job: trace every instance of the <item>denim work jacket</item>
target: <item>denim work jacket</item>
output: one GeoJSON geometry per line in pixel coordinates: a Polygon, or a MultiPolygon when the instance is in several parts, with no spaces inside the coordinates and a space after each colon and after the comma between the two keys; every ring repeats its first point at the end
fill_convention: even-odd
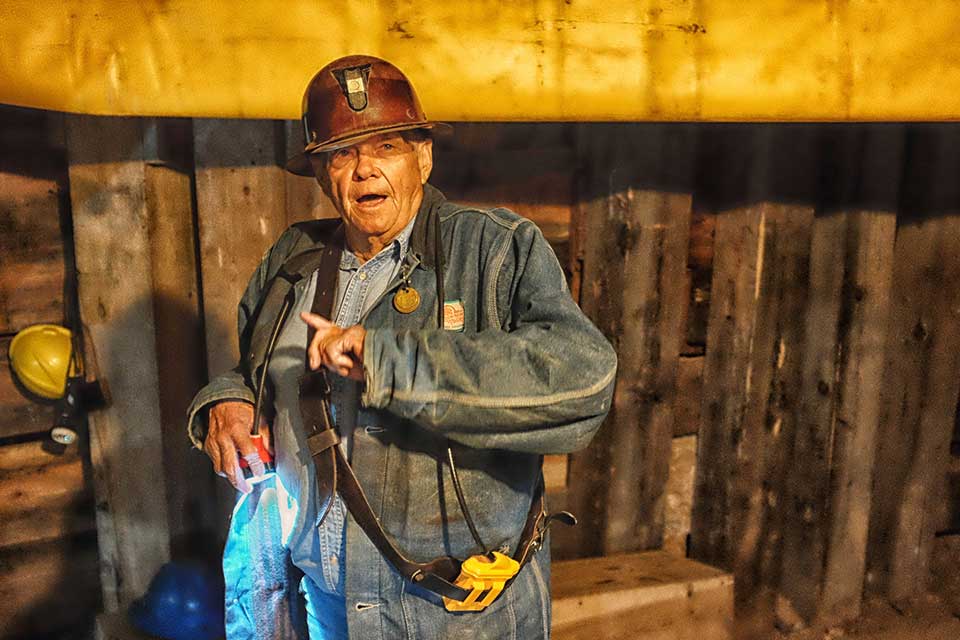
{"type": "MultiPolygon", "coordinates": [[[[572,452],[587,445],[611,406],[617,359],[611,346],[571,299],[561,267],[538,227],[506,209],[479,210],[450,203],[434,188],[426,184],[407,254],[409,281],[422,298],[412,313],[399,313],[392,303],[399,275],[361,321],[367,331],[364,347],[365,385],[361,403],[378,428],[356,429],[351,464],[383,526],[408,556],[423,562],[445,554],[463,559],[480,552],[461,513],[445,458],[446,446],[452,444],[467,505],[485,544],[513,555],[541,475],[542,455],[572,452]],[[445,301],[451,312],[443,330],[437,328],[435,217],[440,219],[445,301]]],[[[526,640],[550,636],[550,547],[536,553],[509,588],[483,613],[448,613],[436,596],[403,579],[382,557],[350,517],[347,526],[345,590],[350,638],[517,638],[526,640]]],[[[277,274],[288,258],[320,247],[332,228],[332,221],[311,221],[290,227],[270,250],[251,279],[239,307],[241,366],[214,379],[197,394],[189,410],[189,433],[198,447],[205,436],[205,408],[221,399],[253,400],[252,378],[263,364],[265,347],[281,301],[291,285],[277,274]]],[[[278,603],[278,599],[257,598],[256,591],[296,585],[244,578],[242,569],[226,567],[228,623],[234,606],[251,607],[243,599],[278,603]]],[[[278,637],[279,629],[250,629],[247,638],[278,637]]],[[[255,617],[276,621],[283,611],[255,617]]],[[[301,433],[305,464],[312,464],[301,433]]],[[[308,278],[315,265],[308,265],[299,276],[308,278]]],[[[281,567],[283,547],[274,549],[281,567]]]]}

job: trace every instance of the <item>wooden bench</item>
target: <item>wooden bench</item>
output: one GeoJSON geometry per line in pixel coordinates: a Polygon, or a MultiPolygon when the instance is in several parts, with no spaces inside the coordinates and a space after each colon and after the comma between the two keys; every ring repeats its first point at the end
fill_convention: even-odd
{"type": "Polygon", "coordinates": [[[553,564],[552,579],[553,609],[552,640],[731,640],[733,619],[733,575],[702,564],[660,551],[646,552],[557,562],[553,564]]]}

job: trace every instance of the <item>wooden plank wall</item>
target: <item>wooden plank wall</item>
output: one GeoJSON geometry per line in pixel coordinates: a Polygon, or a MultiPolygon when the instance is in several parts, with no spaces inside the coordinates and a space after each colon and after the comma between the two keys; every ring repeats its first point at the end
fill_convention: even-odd
{"type": "MultiPolygon", "coordinates": [[[[940,496],[960,386],[956,314],[960,300],[956,128],[949,126],[901,126],[459,123],[452,136],[437,139],[433,183],[456,202],[508,207],[538,223],[568,269],[572,294],[617,347],[622,361],[613,411],[590,448],[569,458],[550,458],[546,468],[553,508],[571,508],[583,519],[580,528],[552,532],[556,557],[578,557],[659,547],[663,542],[669,452],[673,436],[698,434],[698,455],[689,550],[693,557],[734,571],[740,632],[761,636],[772,628],[777,606],[809,619],[838,620],[857,615],[864,586],[895,598],[915,596],[924,589],[933,536],[947,516],[929,508],[940,496]]],[[[195,388],[236,360],[235,304],[260,256],[286,226],[298,220],[336,215],[314,181],[287,175],[280,166],[301,145],[296,122],[203,120],[189,121],[88,119],[71,123],[73,198],[86,278],[106,277],[105,254],[125,266],[124,288],[135,287],[139,335],[127,341],[156,354],[137,384],[150,378],[159,391],[124,391],[153,406],[146,432],[123,437],[147,438],[166,474],[165,499],[149,508],[158,549],[206,530],[208,540],[222,534],[233,495],[183,439],[182,412],[195,388]],[[137,216],[120,216],[102,233],[94,216],[133,196],[137,216]],[[123,225],[139,244],[109,245],[109,235],[123,225]]],[[[0,207],[4,264],[0,287],[0,341],[32,318],[57,321],[62,298],[51,292],[62,280],[62,225],[29,210],[63,204],[65,179],[32,177],[37,168],[0,174],[24,200],[0,207]],[[7,255],[30,277],[8,275],[7,255]]],[[[47,424],[50,409],[24,403],[3,369],[0,373],[0,434],[33,430],[47,424]]],[[[91,520],[32,516],[23,532],[51,527],[25,558],[53,552],[56,535],[91,545],[91,520]]],[[[56,461],[33,457],[26,468],[76,487],[83,451],[56,461]]],[[[84,317],[95,324],[120,311],[118,277],[91,288],[109,304],[84,303],[84,317]]],[[[92,502],[87,488],[35,498],[60,509],[92,502]]],[[[116,361],[115,345],[102,333],[93,341],[116,361]]],[[[0,564],[9,576],[41,575],[32,569],[0,564]]],[[[1,536],[19,550],[26,533],[1,536]]],[[[113,433],[120,451],[134,446],[113,433]]],[[[144,558],[121,560],[130,569],[144,558]]]]}
{"type": "Polygon", "coordinates": [[[59,456],[43,449],[40,441],[23,441],[32,434],[44,434],[53,425],[53,407],[29,401],[14,384],[8,359],[8,347],[15,332],[33,323],[62,323],[64,315],[64,274],[71,247],[69,236],[70,224],[62,118],[54,114],[0,106],[0,437],[6,444],[0,447],[0,638],[79,637],[92,630],[93,615],[101,606],[95,514],[89,459],[84,443],[73,445],[59,456]]]}
{"type": "Polygon", "coordinates": [[[145,592],[154,573],[169,559],[170,538],[166,494],[167,473],[156,473],[163,468],[163,445],[153,301],[153,265],[145,165],[145,121],[135,118],[102,118],[90,116],[67,116],[67,138],[71,204],[77,262],[79,306],[85,335],[85,363],[89,371],[109,386],[110,406],[89,416],[90,445],[98,503],[98,525],[104,605],[110,612],[126,605],[145,592]]]}
{"type": "MultiPolygon", "coordinates": [[[[654,366],[673,383],[660,410],[673,412],[674,434],[700,433],[689,554],[735,572],[739,634],[760,638],[772,630],[777,610],[790,618],[836,622],[857,616],[865,584],[894,598],[917,596],[925,589],[934,532],[945,527],[949,516],[942,504],[957,397],[955,317],[960,286],[953,273],[958,238],[953,222],[959,202],[951,126],[700,125],[687,159],[696,157],[695,180],[678,194],[692,197],[687,275],[675,280],[675,288],[688,290],[684,340],[677,343],[665,325],[645,328],[646,340],[667,340],[673,347],[654,366]]],[[[630,350],[629,297],[643,292],[642,279],[624,277],[631,189],[621,189],[624,195],[598,199],[590,190],[578,193],[572,263],[581,305],[617,346],[622,360],[614,408],[590,449],[571,457],[568,502],[588,523],[580,534],[554,536],[560,556],[601,555],[626,522],[634,549],[658,544],[647,533],[662,526],[661,514],[644,506],[664,498],[657,485],[622,464],[646,464],[647,444],[659,430],[654,416],[625,412],[645,380],[643,357],[630,350]],[[617,477],[627,477],[632,500],[617,494],[617,477]],[[629,451],[622,461],[610,452],[629,451]]],[[[619,185],[626,175],[666,199],[678,193],[659,166],[647,166],[645,150],[657,137],[650,125],[623,126],[614,141],[604,138],[604,125],[582,126],[599,151],[577,158],[584,183],[619,185]],[[632,153],[617,151],[622,140],[632,153]]],[[[673,168],[685,164],[662,150],[659,161],[673,168]]],[[[680,125],[660,125],[677,136],[680,125]]]]}

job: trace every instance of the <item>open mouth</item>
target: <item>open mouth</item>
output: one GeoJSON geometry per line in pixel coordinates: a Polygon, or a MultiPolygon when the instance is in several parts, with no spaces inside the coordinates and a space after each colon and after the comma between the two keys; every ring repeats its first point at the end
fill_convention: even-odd
{"type": "Polygon", "coordinates": [[[373,206],[378,204],[386,200],[386,196],[377,194],[365,194],[356,199],[357,203],[364,206],[373,206]]]}

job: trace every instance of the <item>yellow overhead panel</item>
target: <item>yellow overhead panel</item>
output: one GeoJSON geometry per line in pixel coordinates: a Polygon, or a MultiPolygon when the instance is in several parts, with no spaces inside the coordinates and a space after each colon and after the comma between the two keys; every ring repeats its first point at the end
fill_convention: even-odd
{"type": "Polygon", "coordinates": [[[545,0],[522,2],[491,0],[402,1],[338,0],[3,0],[0,4],[0,102],[82,113],[261,118],[297,118],[303,87],[315,71],[335,57],[352,53],[374,54],[392,60],[411,77],[431,118],[451,120],[882,120],[953,119],[960,115],[960,4],[953,0],[819,0],[545,0]]]}

